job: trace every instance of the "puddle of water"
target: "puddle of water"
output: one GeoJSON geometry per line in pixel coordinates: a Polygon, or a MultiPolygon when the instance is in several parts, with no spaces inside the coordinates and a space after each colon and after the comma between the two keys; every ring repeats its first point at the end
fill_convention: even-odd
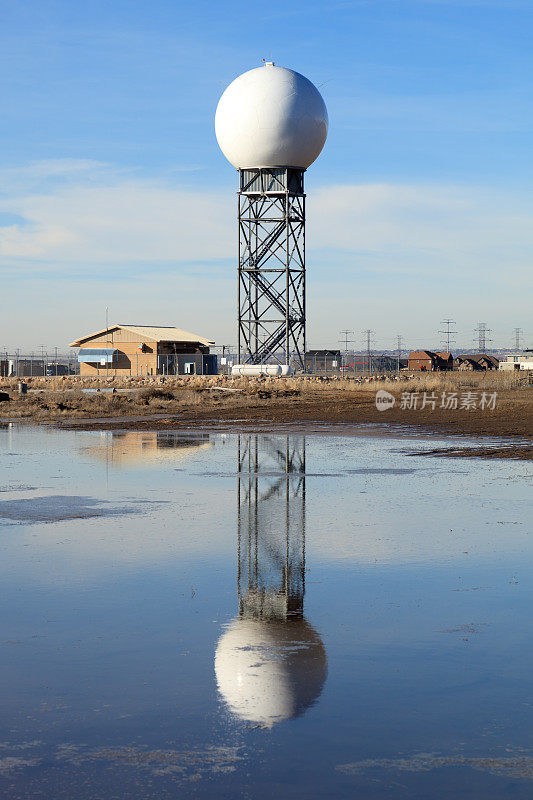
{"type": "MultiPolygon", "coordinates": [[[[1,464],[0,539],[0,678],[1,684],[0,797],[87,800],[97,797],[114,798],[319,798],[530,798],[533,785],[530,610],[532,598],[531,471],[522,462],[433,460],[414,454],[421,442],[387,437],[67,431],[11,425],[0,431],[1,464]]],[[[454,446],[458,440],[432,437],[427,447],[454,446]]]]}

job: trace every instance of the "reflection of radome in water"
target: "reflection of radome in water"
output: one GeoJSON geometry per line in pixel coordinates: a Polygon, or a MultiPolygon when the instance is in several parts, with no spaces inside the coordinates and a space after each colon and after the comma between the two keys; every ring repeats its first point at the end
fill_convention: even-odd
{"type": "Polygon", "coordinates": [[[310,624],[301,618],[284,622],[268,620],[239,618],[232,621],[220,638],[215,655],[215,671],[219,692],[230,710],[241,719],[270,727],[278,722],[296,717],[306,711],[320,695],[327,675],[327,658],[322,640],[310,624]]]}
{"type": "Polygon", "coordinates": [[[231,712],[242,720],[270,727],[276,723],[296,717],[306,711],[320,695],[327,675],[327,658],[322,639],[303,617],[303,603],[305,591],[305,437],[241,435],[238,440],[237,527],[237,585],[239,604],[239,617],[230,622],[219,640],[215,655],[215,672],[219,692],[231,712]]]}
{"type": "Polygon", "coordinates": [[[187,436],[170,432],[113,432],[104,432],[105,441],[101,444],[83,449],[85,453],[96,460],[123,467],[142,465],[143,466],[156,466],[167,461],[178,462],[197,452],[211,448],[215,445],[210,439],[209,434],[201,434],[193,436],[187,436]]]}

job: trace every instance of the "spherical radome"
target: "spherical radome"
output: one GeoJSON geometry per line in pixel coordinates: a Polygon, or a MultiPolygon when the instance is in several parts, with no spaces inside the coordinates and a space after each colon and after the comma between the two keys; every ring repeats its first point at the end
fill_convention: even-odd
{"type": "Polygon", "coordinates": [[[249,71],[239,76],[227,87],[219,101],[215,117],[215,132],[221,150],[230,163],[239,169],[265,167],[293,167],[305,169],[315,161],[324,146],[328,130],[328,117],[325,103],[317,88],[304,76],[294,71],[267,63],[266,65],[249,71]]]}
{"type": "Polygon", "coordinates": [[[258,723],[270,727],[276,723],[298,716],[313,704],[321,693],[327,674],[327,660],[324,646],[317,632],[304,619],[287,623],[249,619],[237,619],[230,624],[219,640],[215,656],[215,671],[219,693],[232,713],[243,720],[258,723]]]}

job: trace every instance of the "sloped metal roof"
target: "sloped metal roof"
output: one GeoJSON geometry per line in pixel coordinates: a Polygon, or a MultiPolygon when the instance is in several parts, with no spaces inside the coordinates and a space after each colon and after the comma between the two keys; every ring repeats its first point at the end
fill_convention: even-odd
{"type": "Polygon", "coordinates": [[[207,347],[214,344],[214,341],[205,338],[172,326],[165,327],[157,326],[144,326],[117,324],[79,338],[72,342],[69,346],[74,347],[79,347],[84,343],[107,333],[110,333],[119,329],[126,330],[138,336],[142,339],[159,342],[161,341],[193,343],[199,343],[207,347]]]}

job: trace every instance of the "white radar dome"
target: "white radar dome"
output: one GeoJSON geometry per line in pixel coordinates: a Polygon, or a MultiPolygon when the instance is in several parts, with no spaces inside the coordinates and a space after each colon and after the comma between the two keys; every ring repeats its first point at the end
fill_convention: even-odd
{"type": "Polygon", "coordinates": [[[219,693],[231,711],[241,719],[271,727],[276,723],[298,716],[313,704],[321,693],[327,673],[327,659],[323,643],[316,631],[304,620],[281,622],[247,619],[236,619],[228,627],[219,640],[215,656],[215,671],[219,693]]]}
{"type": "Polygon", "coordinates": [[[304,76],[292,70],[276,66],[269,62],[264,66],[249,71],[236,78],[226,89],[219,101],[215,117],[215,132],[221,150],[230,163],[239,169],[266,167],[293,167],[305,169],[315,161],[324,146],[328,130],[328,117],[325,103],[317,88],[304,76]]]}

